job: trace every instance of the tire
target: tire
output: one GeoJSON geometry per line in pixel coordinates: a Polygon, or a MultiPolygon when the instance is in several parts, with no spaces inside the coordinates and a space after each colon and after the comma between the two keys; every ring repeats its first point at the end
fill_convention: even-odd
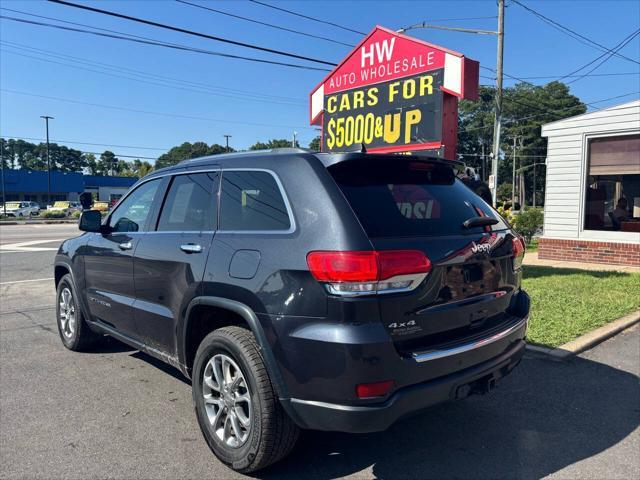
{"type": "Polygon", "coordinates": [[[102,335],[92,331],[86,323],[79,304],[74,284],[70,274],[65,274],[58,284],[56,295],[56,316],[59,334],[64,346],[70,350],[75,351],[89,351],[102,337],[102,335]]]}
{"type": "Polygon", "coordinates": [[[195,411],[199,426],[210,448],[219,460],[238,472],[247,473],[262,469],[286,456],[293,449],[300,431],[283,409],[271,382],[258,346],[252,333],[244,328],[230,326],[216,330],[205,337],[199,347],[195,358],[192,379],[192,389],[195,411]],[[221,390],[213,367],[217,364],[222,372],[225,358],[230,359],[232,363],[227,363],[231,379],[235,381],[236,388],[235,395],[224,391],[225,381],[221,390]],[[235,435],[234,420],[241,434],[235,435]],[[209,397],[205,406],[205,395],[209,397]],[[212,422],[219,428],[214,429],[212,422]],[[248,396],[250,403],[245,402],[248,396]],[[227,440],[227,427],[229,435],[227,440]]]}

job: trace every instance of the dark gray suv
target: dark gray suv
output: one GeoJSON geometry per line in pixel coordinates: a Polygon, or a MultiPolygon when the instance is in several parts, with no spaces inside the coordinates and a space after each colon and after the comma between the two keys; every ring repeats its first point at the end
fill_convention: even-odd
{"type": "Polygon", "coordinates": [[[240,472],[256,471],[284,457],[294,446],[300,428],[358,433],[384,430],[396,420],[443,401],[488,391],[521,361],[530,300],[520,287],[523,241],[492,208],[456,178],[451,162],[421,157],[356,153],[319,154],[290,150],[221,155],[186,161],[140,179],[102,222],[98,211],[83,212],[79,228],[87,233],[62,243],[55,261],[58,327],[63,344],[71,350],[89,349],[106,333],[175,367],[191,379],[196,416],[205,439],[218,458],[240,472]]]}

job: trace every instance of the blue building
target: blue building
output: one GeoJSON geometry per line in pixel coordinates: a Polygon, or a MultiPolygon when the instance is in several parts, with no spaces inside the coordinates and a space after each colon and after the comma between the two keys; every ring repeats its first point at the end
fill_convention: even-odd
{"type": "Polygon", "coordinates": [[[96,200],[103,201],[109,201],[120,198],[138,179],[134,177],[117,177],[85,175],[77,172],[67,173],[56,171],[51,171],[51,199],[47,200],[48,184],[48,175],[46,171],[22,169],[15,170],[11,169],[4,169],[4,189],[7,201],[34,201],[40,203],[42,207],[54,201],[65,200],[76,201],[82,192],[91,192],[96,200]]]}

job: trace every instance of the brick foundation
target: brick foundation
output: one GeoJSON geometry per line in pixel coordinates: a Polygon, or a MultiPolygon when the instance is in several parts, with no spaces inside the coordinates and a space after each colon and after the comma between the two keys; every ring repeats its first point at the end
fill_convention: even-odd
{"type": "Polygon", "coordinates": [[[573,240],[555,239],[542,237],[539,241],[538,250],[538,258],[543,259],[573,261],[577,262],[600,263],[612,265],[640,266],[640,243],[626,243],[573,240]]]}

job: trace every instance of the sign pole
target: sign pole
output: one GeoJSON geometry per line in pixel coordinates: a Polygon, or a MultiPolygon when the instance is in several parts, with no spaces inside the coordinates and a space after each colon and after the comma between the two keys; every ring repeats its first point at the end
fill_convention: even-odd
{"type": "Polygon", "coordinates": [[[504,0],[498,0],[498,28],[496,82],[495,108],[494,127],[493,145],[492,174],[494,179],[492,191],[492,195],[493,205],[496,206],[498,181],[498,164],[500,144],[502,106],[503,67],[504,19],[504,0]]]}

